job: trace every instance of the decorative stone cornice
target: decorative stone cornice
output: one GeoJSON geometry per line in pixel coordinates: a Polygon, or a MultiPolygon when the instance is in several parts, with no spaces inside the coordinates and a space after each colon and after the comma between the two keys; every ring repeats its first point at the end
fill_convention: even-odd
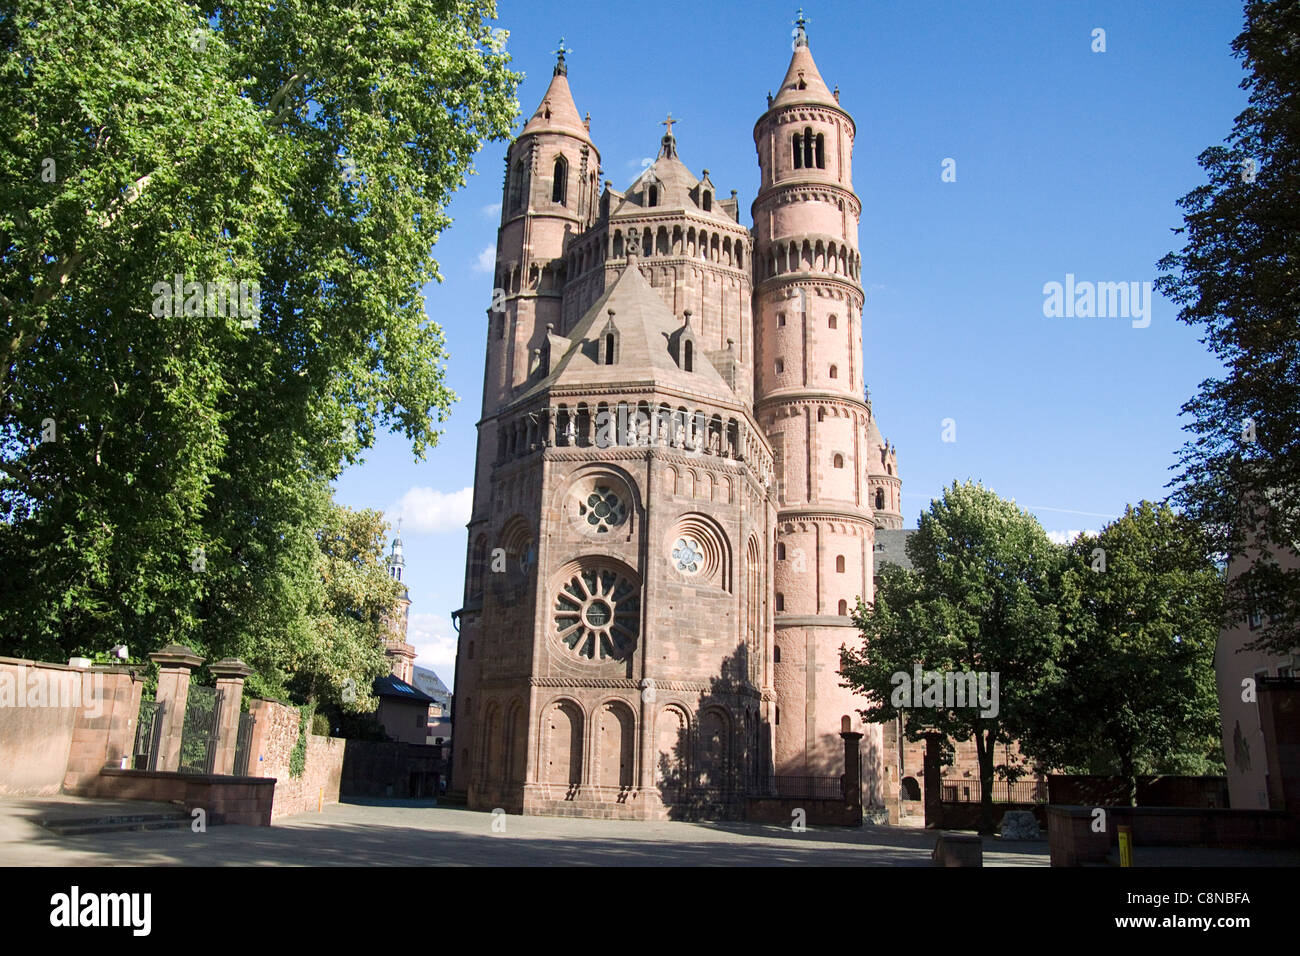
{"type": "Polygon", "coordinates": [[[838,627],[856,629],[851,618],[837,615],[779,615],[774,616],[774,626],[779,629],[785,627],[838,627]]]}

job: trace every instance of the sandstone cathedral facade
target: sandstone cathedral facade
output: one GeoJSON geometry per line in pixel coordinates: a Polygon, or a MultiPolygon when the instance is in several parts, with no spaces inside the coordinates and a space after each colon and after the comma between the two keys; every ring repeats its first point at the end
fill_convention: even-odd
{"type": "Polygon", "coordinates": [[[670,117],[655,161],[622,193],[601,178],[600,153],[571,95],[562,49],[544,99],[509,148],[496,259],[496,294],[491,308],[456,675],[454,789],[465,790],[471,808],[618,817],[739,816],[746,793],[760,793],[773,775],[835,777],[844,771],[843,719],[861,735],[863,804],[881,806],[888,787],[880,726],[862,726],[854,696],[840,685],[838,648],[858,638],[850,618],[858,596],[872,600],[874,532],[902,527],[898,465],[865,396],[858,231],[861,206],[850,179],[856,124],[821,78],[800,25],[788,71],[753,128],[760,178],[750,229],[742,224],[736,190],[721,198],[706,168],[698,178],[680,159],[670,117]]]}

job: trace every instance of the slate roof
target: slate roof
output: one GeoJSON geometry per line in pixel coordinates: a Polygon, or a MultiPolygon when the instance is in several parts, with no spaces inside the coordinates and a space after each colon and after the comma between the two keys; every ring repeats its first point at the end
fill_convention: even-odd
{"type": "Polygon", "coordinates": [[[907,570],[913,570],[913,565],[906,555],[905,548],[906,542],[910,536],[916,533],[916,529],[877,529],[875,533],[875,544],[874,559],[877,570],[883,563],[891,563],[899,566],[907,570]]]}
{"type": "Polygon", "coordinates": [[[390,674],[386,676],[374,679],[371,692],[380,697],[400,699],[415,703],[437,703],[434,698],[390,674]]]}

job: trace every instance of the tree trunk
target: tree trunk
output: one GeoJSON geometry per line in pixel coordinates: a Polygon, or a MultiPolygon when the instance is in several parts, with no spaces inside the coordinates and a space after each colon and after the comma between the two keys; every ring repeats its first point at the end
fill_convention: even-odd
{"type": "Polygon", "coordinates": [[[992,795],[994,775],[994,745],[992,732],[986,733],[977,728],[974,735],[976,743],[980,771],[981,793],[981,807],[979,828],[978,832],[983,835],[992,835],[995,828],[993,818],[993,799],[992,795]]]}
{"type": "Polygon", "coordinates": [[[1120,751],[1121,774],[1125,779],[1127,798],[1127,805],[1134,807],[1137,805],[1136,796],[1137,785],[1134,770],[1134,761],[1131,751],[1122,747],[1120,751]]]}

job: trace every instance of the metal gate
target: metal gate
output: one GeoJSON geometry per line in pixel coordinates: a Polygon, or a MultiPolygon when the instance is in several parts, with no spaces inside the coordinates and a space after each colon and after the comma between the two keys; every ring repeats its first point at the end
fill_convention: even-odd
{"type": "Polygon", "coordinates": [[[233,768],[232,773],[237,776],[252,776],[250,765],[252,733],[257,719],[250,713],[241,713],[239,719],[233,768]]]}
{"type": "Polygon", "coordinates": [[[215,688],[191,685],[188,692],[182,730],[179,771],[184,773],[205,774],[213,773],[221,714],[223,693],[215,688]]]}
{"type": "Polygon", "coordinates": [[[165,702],[153,700],[142,700],[138,717],[133,754],[132,768],[136,770],[156,770],[159,750],[159,744],[166,708],[165,702]]]}

